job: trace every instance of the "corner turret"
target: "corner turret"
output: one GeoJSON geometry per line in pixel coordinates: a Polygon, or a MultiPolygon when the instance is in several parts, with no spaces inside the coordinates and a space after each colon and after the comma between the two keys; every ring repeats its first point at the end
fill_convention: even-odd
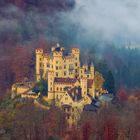
{"type": "Polygon", "coordinates": [[[90,70],[91,76],[94,80],[94,68],[93,61],[90,66],[90,70]]]}
{"type": "Polygon", "coordinates": [[[83,79],[82,77],[80,81],[81,85],[82,93],[82,97],[85,97],[87,94],[87,78],[83,77],[83,79]]]}
{"type": "Polygon", "coordinates": [[[48,98],[50,99],[54,99],[55,95],[54,94],[54,72],[52,71],[48,71],[48,98]]]}
{"type": "Polygon", "coordinates": [[[43,65],[42,63],[43,55],[44,52],[42,48],[37,48],[36,51],[36,80],[39,81],[41,77],[39,76],[41,75],[40,71],[43,65]]]}

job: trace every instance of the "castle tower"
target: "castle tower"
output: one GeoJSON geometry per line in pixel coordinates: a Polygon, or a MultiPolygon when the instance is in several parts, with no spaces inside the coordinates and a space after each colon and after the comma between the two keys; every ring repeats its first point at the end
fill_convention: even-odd
{"type": "Polygon", "coordinates": [[[82,97],[85,97],[87,94],[87,78],[81,78],[80,82],[82,91],[82,97]]]}
{"type": "Polygon", "coordinates": [[[53,65],[54,65],[53,69],[55,72],[55,77],[63,77],[63,68],[62,70],[63,66],[63,54],[64,48],[59,46],[59,44],[57,44],[57,46],[52,48],[53,60],[53,65]]]}
{"type": "Polygon", "coordinates": [[[80,49],[76,48],[72,48],[72,54],[74,58],[73,64],[74,62],[74,67],[75,73],[74,71],[76,77],[78,74],[78,70],[80,66],[80,49]]]}
{"type": "Polygon", "coordinates": [[[39,48],[37,49],[36,50],[36,80],[39,81],[41,77],[41,73],[42,63],[43,49],[39,48]]]}
{"type": "Polygon", "coordinates": [[[95,99],[96,94],[95,91],[95,81],[92,86],[92,92],[93,90],[92,95],[95,99]]]}
{"type": "Polygon", "coordinates": [[[84,64],[82,68],[83,68],[85,73],[86,72],[88,71],[88,64],[84,64]]]}
{"type": "Polygon", "coordinates": [[[90,68],[91,78],[94,79],[94,67],[93,63],[91,63],[90,68]]]}
{"type": "Polygon", "coordinates": [[[54,99],[55,95],[54,94],[54,76],[55,78],[54,73],[53,71],[48,71],[48,99],[54,99]]]}

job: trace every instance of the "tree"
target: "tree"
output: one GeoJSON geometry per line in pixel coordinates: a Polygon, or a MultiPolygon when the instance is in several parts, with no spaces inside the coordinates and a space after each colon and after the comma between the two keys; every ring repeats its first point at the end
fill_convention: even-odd
{"type": "Polygon", "coordinates": [[[106,140],[116,140],[117,138],[117,134],[118,130],[117,126],[118,120],[113,116],[108,116],[110,117],[106,119],[104,126],[104,130],[103,139],[106,140]]]}
{"type": "Polygon", "coordinates": [[[17,47],[19,48],[15,48],[13,51],[13,55],[12,53],[13,58],[11,67],[12,67],[12,71],[14,76],[14,78],[16,82],[20,82],[24,80],[25,78],[29,78],[31,73],[31,67],[30,69],[31,60],[31,56],[32,56],[28,51],[26,48],[22,47],[17,47]]]}
{"type": "Polygon", "coordinates": [[[103,87],[104,81],[105,81],[101,73],[100,73],[96,71],[95,74],[95,88],[96,92],[100,92],[100,91],[103,87]]]}
{"type": "Polygon", "coordinates": [[[11,64],[9,60],[7,59],[8,60],[0,61],[1,70],[0,75],[0,91],[4,96],[4,94],[6,91],[11,85],[13,80],[13,76],[11,70],[11,64]]]}
{"type": "Polygon", "coordinates": [[[56,107],[52,106],[45,116],[44,117],[42,124],[43,124],[44,133],[48,134],[47,135],[47,137],[54,136],[63,136],[65,132],[67,129],[67,124],[65,114],[63,111],[56,107]]]}
{"type": "Polygon", "coordinates": [[[107,74],[105,80],[106,78],[106,81],[104,85],[105,87],[105,89],[107,89],[109,93],[114,94],[115,94],[115,82],[114,77],[111,71],[109,70],[107,74]]]}
{"type": "Polygon", "coordinates": [[[91,133],[91,123],[90,122],[86,122],[83,127],[83,140],[89,140],[91,133]]]}
{"type": "Polygon", "coordinates": [[[118,96],[120,101],[122,102],[126,102],[128,100],[128,96],[126,90],[124,88],[120,88],[117,93],[117,97],[118,96]]]}
{"type": "Polygon", "coordinates": [[[34,88],[33,91],[38,93],[39,91],[41,94],[42,95],[48,95],[48,81],[43,79],[41,79],[34,88]]]}

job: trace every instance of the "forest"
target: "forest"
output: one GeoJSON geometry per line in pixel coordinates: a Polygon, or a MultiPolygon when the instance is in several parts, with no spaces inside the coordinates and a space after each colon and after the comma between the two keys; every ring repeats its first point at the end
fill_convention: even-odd
{"type": "Polygon", "coordinates": [[[100,108],[95,112],[91,111],[83,111],[79,120],[78,121],[76,126],[74,125],[69,128],[69,126],[65,118],[65,113],[57,107],[53,106],[48,110],[41,109],[34,106],[32,100],[27,100],[16,98],[11,100],[8,95],[5,96],[0,105],[0,136],[1,140],[42,140],[73,140],[71,139],[78,140],[140,140],[140,106],[140,95],[139,91],[135,90],[131,91],[130,95],[128,96],[128,92],[121,88],[118,92],[118,98],[113,100],[108,106],[104,106],[100,108]]]}

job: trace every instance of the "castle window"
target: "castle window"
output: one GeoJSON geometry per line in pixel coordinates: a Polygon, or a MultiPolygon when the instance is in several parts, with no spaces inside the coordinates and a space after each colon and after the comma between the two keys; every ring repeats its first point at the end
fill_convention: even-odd
{"type": "Polygon", "coordinates": [[[72,108],[72,112],[74,112],[74,108],[72,108]]]}
{"type": "Polygon", "coordinates": [[[56,99],[59,99],[57,94],[56,99]]]}
{"type": "Polygon", "coordinates": [[[75,64],[76,68],[78,65],[76,62],[75,64]]]}
{"type": "Polygon", "coordinates": [[[66,76],[66,74],[68,73],[64,72],[64,76],[66,76]]]}
{"type": "Polygon", "coordinates": [[[66,69],[66,65],[64,65],[64,69],[66,69]]]}
{"type": "Polygon", "coordinates": [[[50,88],[50,91],[52,91],[52,88],[50,88]]]}
{"type": "Polygon", "coordinates": [[[48,62],[47,65],[48,69],[50,66],[50,64],[48,62]]]}
{"type": "Polygon", "coordinates": [[[60,88],[60,91],[62,91],[62,88],[60,88]]]}
{"type": "Polygon", "coordinates": [[[58,73],[56,71],[56,77],[58,77],[58,73]]]}
{"type": "Polygon", "coordinates": [[[70,115],[68,113],[67,118],[68,119],[70,119],[70,115]]]}
{"type": "Polygon", "coordinates": [[[70,110],[70,108],[67,108],[68,113],[70,110]]]}
{"type": "Polygon", "coordinates": [[[58,61],[56,61],[56,64],[58,64],[58,61]]]}
{"type": "Polygon", "coordinates": [[[41,57],[40,60],[41,61],[42,61],[41,57]]]}
{"type": "Polygon", "coordinates": [[[58,66],[56,66],[56,70],[58,70],[58,66]]]}
{"type": "Polygon", "coordinates": [[[77,60],[77,57],[74,59],[77,60]]]}
{"type": "Polygon", "coordinates": [[[73,114],[72,117],[73,121],[75,118],[73,114]]]}
{"type": "Polygon", "coordinates": [[[42,69],[40,69],[40,73],[42,77],[43,76],[44,70],[42,69]]]}
{"type": "Polygon", "coordinates": [[[70,71],[71,70],[73,69],[73,65],[71,63],[69,66],[70,71]]]}

